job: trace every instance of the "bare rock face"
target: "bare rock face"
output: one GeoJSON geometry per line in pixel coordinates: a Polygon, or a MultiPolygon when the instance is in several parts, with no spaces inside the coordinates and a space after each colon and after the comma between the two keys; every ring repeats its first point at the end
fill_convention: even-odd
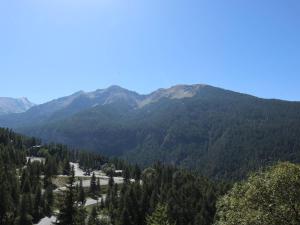
{"type": "Polygon", "coordinates": [[[196,85],[177,85],[167,89],[160,89],[146,96],[143,100],[139,102],[139,107],[143,107],[149,104],[157,102],[162,99],[164,98],[173,99],[177,99],[190,98],[195,96],[200,89],[206,86],[207,85],[198,84],[194,84],[196,85]]]}

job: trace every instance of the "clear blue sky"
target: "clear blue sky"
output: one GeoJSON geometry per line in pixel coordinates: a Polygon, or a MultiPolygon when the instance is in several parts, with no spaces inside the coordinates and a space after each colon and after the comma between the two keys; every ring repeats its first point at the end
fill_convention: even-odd
{"type": "Polygon", "coordinates": [[[143,93],[148,93],[160,87],[166,87],[180,83],[204,83],[268,98],[279,98],[300,101],[300,0],[145,0],[1,0],[0,5],[0,75],[1,81],[0,96],[20,97],[25,96],[36,103],[40,103],[81,90],[89,91],[115,84],[143,93]]]}

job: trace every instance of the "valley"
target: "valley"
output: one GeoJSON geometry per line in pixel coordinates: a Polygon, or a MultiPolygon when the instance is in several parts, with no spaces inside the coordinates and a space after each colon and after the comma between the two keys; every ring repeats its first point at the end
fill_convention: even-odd
{"type": "Polygon", "coordinates": [[[27,135],[21,135],[10,129],[0,128],[0,180],[6,181],[0,185],[0,192],[4,193],[0,202],[0,221],[6,225],[50,225],[54,224],[99,225],[161,225],[162,222],[148,222],[159,220],[166,224],[187,225],[235,225],[248,218],[236,216],[239,209],[252,220],[251,215],[259,210],[267,224],[272,224],[275,219],[281,224],[285,221],[297,221],[297,216],[291,211],[299,206],[293,193],[298,193],[297,187],[300,182],[298,178],[300,155],[300,103],[277,100],[268,100],[205,85],[179,85],[166,89],[160,89],[148,95],[140,95],[117,86],[88,93],[81,92],[40,105],[35,106],[22,113],[11,113],[0,116],[0,126],[6,126],[27,135]],[[280,206],[274,208],[280,217],[268,216],[268,205],[280,206]],[[255,200],[244,199],[248,195],[255,200]]]}
{"type": "Polygon", "coordinates": [[[178,85],[170,88],[158,90],[146,95],[142,95],[117,86],[112,86],[106,89],[100,89],[93,92],[77,92],[72,95],[54,100],[31,108],[24,113],[12,114],[0,116],[0,126],[11,128],[23,134],[38,137],[46,143],[56,142],[66,144],[72,147],[90,150],[111,157],[118,157],[143,167],[147,167],[158,161],[183,168],[196,170],[206,176],[216,179],[238,180],[244,178],[251,171],[282,161],[300,162],[300,103],[260,98],[206,85],[194,84],[196,85],[178,85]]]}
{"type": "Polygon", "coordinates": [[[0,225],[300,225],[300,43],[300,1],[244,0],[219,1],[201,0],[20,0],[0,1],[0,225]]]}

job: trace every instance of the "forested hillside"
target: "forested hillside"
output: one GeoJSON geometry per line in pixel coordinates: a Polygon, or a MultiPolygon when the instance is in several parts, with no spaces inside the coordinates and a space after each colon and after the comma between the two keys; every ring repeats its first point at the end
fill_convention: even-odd
{"type": "Polygon", "coordinates": [[[157,219],[164,219],[178,225],[193,224],[205,224],[209,225],[213,223],[216,207],[216,199],[228,190],[228,185],[214,183],[203,177],[173,167],[157,164],[143,171],[137,166],[132,166],[118,160],[109,160],[93,153],[69,150],[66,146],[56,144],[42,145],[34,138],[26,138],[6,129],[0,129],[0,224],[11,225],[54,224],[67,225],[149,225],[157,219]],[[123,178],[119,178],[114,175],[117,171],[121,171],[123,178]],[[78,162],[80,169],[73,166],[78,162]]]}
{"type": "Polygon", "coordinates": [[[60,174],[69,175],[71,170],[70,161],[77,161],[81,163],[83,168],[98,168],[107,160],[101,156],[86,152],[74,151],[68,150],[66,146],[53,144],[41,147],[39,140],[22,136],[15,133],[10,130],[0,128],[0,224],[7,225],[29,225],[33,223],[37,223],[40,219],[46,216],[51,216],[57,204],[55,194],[56,185],[52,183],[54,177],[60,174]],[[39,156],[41,160],[32,161],[26,156],[39,156]]]}
{"type": "Polygon", "coordinates": [[[108,160],[97,154],[70,150],[65,146],[56,144],[42,145],[34,138],[26,138],[6,129],[0,129],[0,224],[7,225],[123,225],[201,225],[243,224],[247,225],[258,224],[264,225],[277,224],[288,224],[297,225],[299,221],[299,178],[300,166],[290,163],[280,163],[272,167],[262,168],[257,172],[253,173],[247,180],[236,183],[230,191],[231,185],[219,182],[213,182],[206,178],[184,170],[158,163],[142,171],[138,166],[132,166],[120,160],[108,160]],[[122,177],[118,177],[120,172],[122,177]]]}
{"type": "Polygon", "coordinates": [[[300,162],[300,103],[275,100],[267,100],[254,97],[205,85],[184,85],[156,91],[149,95],[142,95],[117,87],[97,91],[93,93],[80,93],[36,107],[23,114],[0,117],[0,125],[11,127],[25,134],[36,136],[46,141],[54,141],[67,144],[71,146],[97,151],[105,155],[121,157],[144,166],[150,165],[154,162],[159,161],[178,166],[195,169],[207,176],[216,178],[239,179],[245,176],[249,172],[278,161],[300,162]],[[58,111],[49,113],[50,108],[55,110],[58,106],[58,111]]]}

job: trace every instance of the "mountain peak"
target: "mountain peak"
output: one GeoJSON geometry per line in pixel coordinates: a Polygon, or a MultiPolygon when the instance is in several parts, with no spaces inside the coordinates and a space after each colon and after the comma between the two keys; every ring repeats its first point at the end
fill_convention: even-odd
{"type": "Polygon", "coordinates": [[[106,90],[115,91],[124,90],[128,91],[128,90],[118,85],[113,85],[109,86],[106,90]]]}
{"type": "Polygon", "coordinates": [[[18,98],[0,97],[0,115],[6,114],[17,113],[21,113],[26,111],[35,105],[35,104],[31,102],[25,97],[18,98]]]}
{"type": "Polygon", "coordinates": [[[21,101],[22,102],[30,107],[34,106],[35,104],[30,101],[29,100],[27,97],[21,97],[17,99],[15,99],[21,101]]]}
{"type": "Polygon", "coordinates": [[[208,85],[200,84],[196,84],[192,85],[176,85],[169,88],[162,88],[155,91],[148,95],[138,106],[142,107],[148,104],[156,102],[164,98],[175,99],[191,98],[191,97],[195,96],[200,89],[207,86],[208,85]]]}
{"type": "Polygon", "coordinates": [[[118,92],[131,92],[131,91],[124,88],[120,86],[116,85],[112,85],[108,87],[103,89],[98,89],[94,91],[88,93],[88,95],[93,96],[97,95],[98,94],[108,93],[109,91],[109,93],[118,92]]]}

